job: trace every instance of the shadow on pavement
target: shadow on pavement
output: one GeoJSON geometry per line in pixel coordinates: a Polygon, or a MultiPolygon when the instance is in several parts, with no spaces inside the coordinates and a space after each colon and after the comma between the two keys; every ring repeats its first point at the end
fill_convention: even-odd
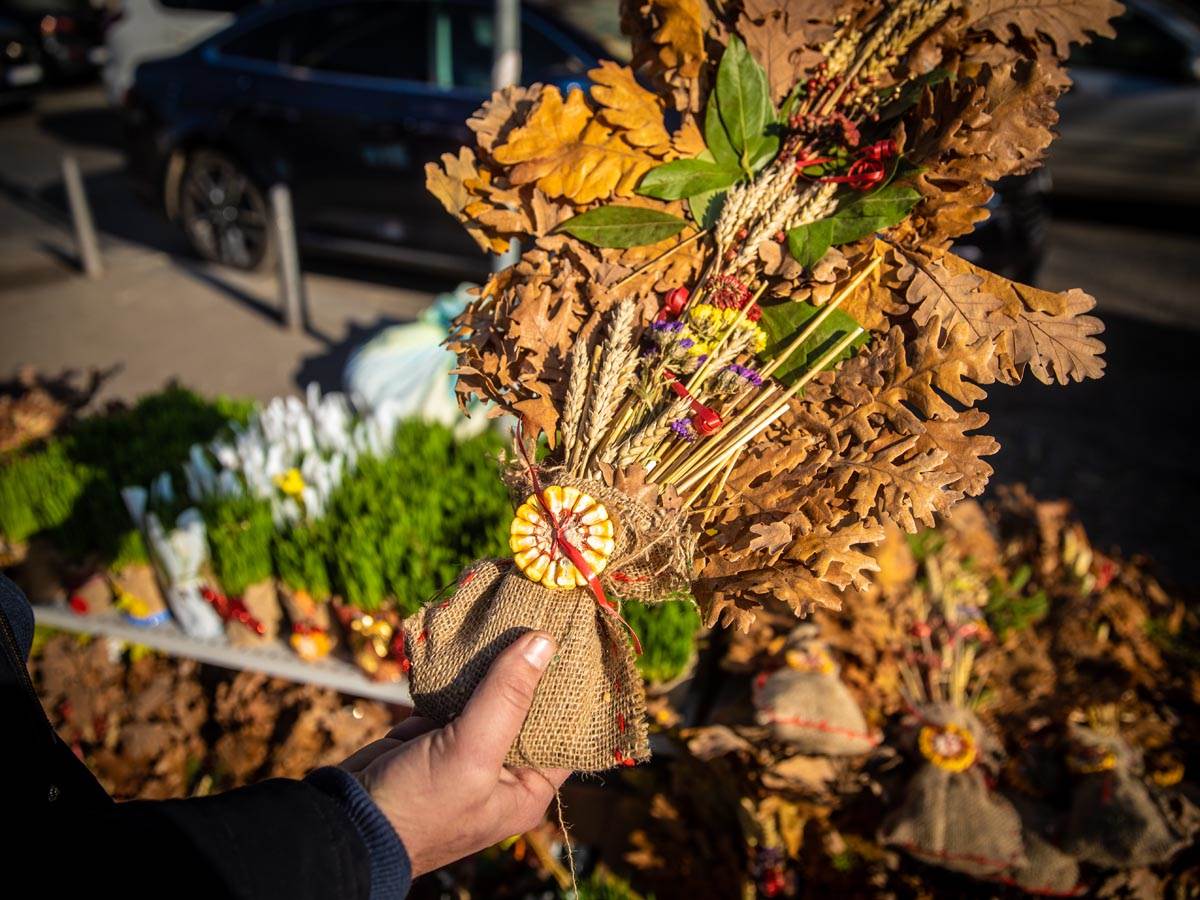
{"type": "Polygon", "coordinates": [[[311,382],[317,382],[324,391],[343,390],[342,375],[346,364],[353,352],[366,342],[387,328],[397,325],[406,324],[411,321],[383,315],[367,326],[349,323],[344,338],[336,343],[331,343],[320,353],[302,358],[291,380],[301,392],[311,382]]]}
{"type": "Polygon", "coordinates": [[[1193,417],[1200,384],[1195,331],[1105,314],[1107,371],[1103,379],[1065,386],[1045,386],[1030,377],[1017,388],[995,387],[984,406],[992,418],[984,430],[1001,441],[1002,450],[990,460],[997,470],[992,483],[1025,482],[1039,499],[1067,498],[1075,504],[1097,549],[1117,547],[1128,553],[1147,553],[1159,564],[1162,574],[1186,586],[1196,586],[1192,541],[1195,510],[1200,503],[1200,480],[1195,473],[1193,445],[1185,433],[1185,422],[1193,417]]]}

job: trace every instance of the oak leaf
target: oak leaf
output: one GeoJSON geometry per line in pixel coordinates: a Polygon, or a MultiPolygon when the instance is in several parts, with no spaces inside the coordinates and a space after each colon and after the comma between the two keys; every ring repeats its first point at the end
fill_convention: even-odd
{"type": "Polygon", "coordinates": [[[777,102],[823,58],[816,48],[834,36],[836,22],[843,5],[835,0],[800,4],[786,0],[746,0],[735,28],[754,57],[764,68],[773,100],[777,102]]]}
{"type": "Polygon", "coordinates": [[[467,125],[475,135],[477,147],[487,154],[496,143],[503,143],[512,129],[522,124],[532,108],[543,87],[539,83],[529,86],[509,86],[496,91],[467,121],[467,125]]]}
{"type": "Polygon", "coordinates": [[[700,0],[653,0],[652,6],[660,24],[653,33],[654,42],[658,45],[660,58],[667,68],[678,70],[680,75],[687,78],[697,78],[705,58],[704,46],[705,26],[702,6],[700,0]]]}
{"type": "Polygon", "coordinates": [[[791,542],[792,538],[791,528],[784,521],[778,520],[770,523],[757,523],[750,526],[749,530],[757,536],[750,541],[748,549],[752,551],[764,551],[769,554],[775,553],[791,542]]]}
{"type": "Polygon", "coordinates": [[[581,90],[572,90],[565,102],[557,87],[550,86],[543,89],[525,123],[511,132],[504,143],[493,147],[493,158],[506,167],[509,180],[515,184],[534,183],[550,197],[562,197],[580,206],[615,196],[631,196],[641,176],[658,162],[655,158],[630,145],[595,117],[581,90]]]}
{"type": "Polygon", "coordinates": [[[996,350],[991,369],[998,380],[1010,384],[1018,383],[1027,367],[1043,383],[1076,381],[1102,377],[1104,344],[1095,336],[1103,331],[1101,320],[1086,314],[1095,306],[1095,300],[1079,289],[1057,294],[1014,282],[978,267],[952,253],[924,261],[919,255],[905,252],[910,265],[900,273],[912,279],[905,297],[914,305],[913,320],[924,326],[936,317],[943,328],[966,327],[975,338],[988,340],[996,350]]]}
{"type": "Polygon", "coordinates": [[[1000,42],[1011,42],[1017,32],[1030,39],[1045,39],[1052,45],[1059,58],[1066,59],[1072,43],[1087,44],[1093,36],[1112,38],[1116,34],[1109,20],[1120,14],[1124,8],[1117,0],[1014,0],[967,0],[966,17],[972,28],[989,32],[1000,42]]]}
{"type": "Polygon", "coordinates": [[[590,91],[591,97],[599,107],[597,118],[621,133],[621,137],[630,145],[644,149],[653,155],[662,158],[671,153],[673,140],[663,123],[663,102],[654,94],[639,85],[630,69],[610,61],[602,61],[600,66],[587,72],[593,83],[590,91]]]}

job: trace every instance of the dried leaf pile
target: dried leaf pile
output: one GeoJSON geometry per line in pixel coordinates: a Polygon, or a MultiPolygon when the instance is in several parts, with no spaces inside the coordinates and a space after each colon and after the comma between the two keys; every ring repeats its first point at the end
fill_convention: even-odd
{"type": "Polygon", "coordinates": [[[136,646],[125,647],[105,639],[85,640],[70,635],[39,633],[30,666],[37,692],[60,736],[73,748],[111,794],[119,799],[159,799],[206,794],[271,777],[301,777],[316,766],[339,763],[357,749],[387,732],[392,717],[383,704],[343,697],[336,692],[247,672],[234,673],[156,654],[136,646]]]}

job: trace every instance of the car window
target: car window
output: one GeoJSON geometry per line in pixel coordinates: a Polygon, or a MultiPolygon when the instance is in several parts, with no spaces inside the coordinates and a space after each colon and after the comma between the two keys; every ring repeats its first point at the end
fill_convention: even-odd
{"type": "Polygon", "coordinates": [[[1099,39],[1075,49],[1070,59],[1070,65],[1098,68],[1174,81],[1189,79],[1190,63],[1188,51],[1185,45],[1150,18],[1128,8],[1125,13],[1114,21],[1117,36],[1113,39],[1099,39]]]}
{"type": "MultiPolygon", "coordinates": [[[[494,46],[494,16],[491,10],[453,5],[438,8],[437,37],[440,62],[437,81],[439,85],[487,91],[491,89],[494,46]]],[[[583,65],[568,48],[544,30],[542,24],[526,17],[522,24],[520,37],[522,58],[521,82],[553,81],[582,71],[583,65]]]]}
{"type": "Polygon", "coordinates": [[[233,38],[221,50],[225,54],[333,73],[425,82],[429,77],[429,29],[428,4],[387,0],[383,2],[340,4],[320,7],[269,21],[258,28],[233,38]]]}

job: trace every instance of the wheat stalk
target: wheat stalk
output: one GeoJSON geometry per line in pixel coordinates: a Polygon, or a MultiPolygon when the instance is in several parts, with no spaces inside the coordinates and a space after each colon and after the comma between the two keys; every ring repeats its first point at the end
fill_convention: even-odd
{"type": "Polygon", "coordinates": [[[633,372],[630,359],[636,359],[636,348],[632,346],[632,335],[636,312],[636,300],[628,298],[618,304],[610,320],[608,333],[597,357],[597,363],[592,372],[596,384],[587,406],[586,424],[583,430],[577,460],[580,471],[586,471],[589,458],[597,448],[623,396],[633,372]]]}
{"type": "Polygon", "coordinates": [[[564,462],[569,471],[573,469],[578,441],[578,433],[586,400],[586,390],[589,379],[588,346],[586,341],[578,340],[573,349],[570,360],[570,370],[568,386],[563,415],[560,424],[560,439],[564,455],[564,462]]]}

